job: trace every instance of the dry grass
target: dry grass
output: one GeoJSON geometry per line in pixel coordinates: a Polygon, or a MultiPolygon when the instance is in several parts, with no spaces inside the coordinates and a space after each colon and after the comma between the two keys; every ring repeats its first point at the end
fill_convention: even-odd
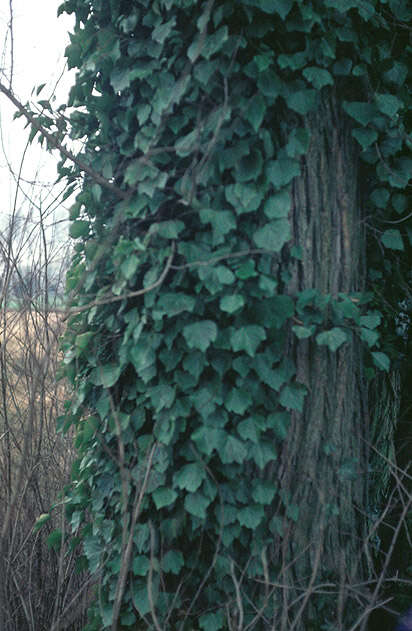
{"type": "MultiPolygon", "coordinates": [[[[56,420],[63,412],[64,400],[67,394],[65,384],[56,378],[60,358],[59,338],[63,330],[63,323],[59,313],[28,309],[23,311],[0,311],[0,572],[3,579],[0,583],[0,628],[4,631],[40,631],[57,625],[63,611],[78,591],[80,578],[73,573],[77,553],[67,549],[63,537],[61,546],[56,548],[48,545],[47,538],[54,529],[66,530],[63,508],[55,510],[50,521],[38,533],[32,529],[40,514],[47,513],[68,480],[73,454],[72,437],[56,434],[56,420]]],[[[73,630],[81,626],[71,625],[73,630]]]]}

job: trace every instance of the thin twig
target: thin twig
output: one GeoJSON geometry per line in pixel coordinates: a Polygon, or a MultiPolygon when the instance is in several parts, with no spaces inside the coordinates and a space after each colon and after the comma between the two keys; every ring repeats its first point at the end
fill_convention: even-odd
{"type": "Polygon", "coordinates": [[[34,129],[37,129],[47,140],[52,148],[55,148],[64,156],[79,167],[81,171],[86,173],[102,186],[114,193],[118,197],[124,199],[128,199],[131,193],[124,191],[108,180],[81,159],[76,156],[69,150],[65,148],[55,135],[46,130],[38,121],[23,105],[15,96],[12,91],[7,88],[0,82],[0,90],[13,104],[22,115],[27,119],[34,129]]]}
{"type": "Polygon", "coordinates": [[[158,279],[148,287],[117,296],[111,296],[103,297],[100,299],[95,300],[83,306],[70,308],[63,318],[63,321],[67,319],[70,315],[86,311],[95,306],[98,306],[142,295],[147,293],[153,290],[162,284],[167,274],[171,268],[171,263],[173,259],[175,250],[175,243],[173,240],[172,245],[172,251],[166,263],[166,266],[158,279]]]}

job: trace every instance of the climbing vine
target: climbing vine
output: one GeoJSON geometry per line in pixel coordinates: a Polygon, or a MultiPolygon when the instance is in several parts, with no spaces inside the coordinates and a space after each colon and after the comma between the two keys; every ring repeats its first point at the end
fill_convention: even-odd
{"type": "MultiPolygon", "coordinates": [[[[85,566],[101,577],[88,629],[147,628],[204,630],[273,628],[282,606],[278,578],[299,552],[293,533],[308,520],[301,494],[311,481],[285,482],[291,437],[315,396],[300,363],[302,356],[340,362],[350,351],[361,385],[380,371],[388,372],[395,355],[387,334],[395,318],[383,310],[380,294],[385,282],[400,273],[411,244],[409,180],[412,172],[410,3],[400,0],[237,0],[133,0],[66,0],[59,10],[74,14],[77,22],[66,52],[69,67],[78,69],[65,116],[44,115],[34,132],[46,129],[84,142],[76,162],[65,152],[59,168],[69,187],[81,180],[83,187],[70,211],[74,255],[67,279],[68,325],[63,345],[65,372],[75,392],[58,427],[65,432],[74,424],[79,455],[65,499],[73,533],[83,548],[85,566]],[[325,279],[330,266],[337,271],[333,279],[305,284],[308,233],[301,237],[299,181],[310,181],[320,112],[331,119],[316,177],[321,184],[329,157],[337,162],[336,179],[353,169],[341,156],[352,156],[362,177],[341,187],[329,174],[328,200],[311,193],[308,225],[325,222],[331,203],[339,220],[323,238],[337,230],[342,237],[335,249],[314,244],[325,279]],[[351,271],[350,239],[365,233],[369,254],[351,271]]],[[[342,495],[356,483],[361,455],[340,448],[335,431],[308,458],[324,459],[342,495]]],[[[319,528],[332,531],[344,516],[343,503],[324,499],[319,528]]],[[[288,602],[289,629],[297,627],[307,600],[288,602]]],[[[338,615],[319,601],[316,615],[309,611],[308,625],[338,615]]],[[[399,282],[391,292],[391,308],[396,310],[404,294],[399,282]]],[[[326,562],[328,579],[340,570],[326,562]]]]}

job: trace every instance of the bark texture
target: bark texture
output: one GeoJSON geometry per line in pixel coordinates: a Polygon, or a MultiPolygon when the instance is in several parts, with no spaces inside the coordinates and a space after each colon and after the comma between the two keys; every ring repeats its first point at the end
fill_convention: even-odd
{"type": "MultiPolygon", "coordinates": [[[[283,538],[282,565],[289,591],[283,595],[290,602],[304,592],[311,595],[321,581],[329,580],[337,585],[336,606],[331,614],[337,629],[342,629],[347,587],[360,577],[363,534],[359,528],[367,497],[367,446],[368,432],[367,385],[363,375],[360,344],[354,338],[333,353],[311,339],[298,341],[291,334],[287,354],[295,358],[298,382],[304,384],[308,390],[302,414],[294,412],[288,438],[283,449],[280,476],[282,489],[299,508],[299,515],[283,538]]],[[[365,278],[365,238],[362,226],[358,158],[358,152],[351,135],[350,124],[332,96],[304,122],[311,135],[310,147],[302,166],[302,176],[294,181],[292,196],[293,243],[301,248],[303,258],[294,264],[289,288],[292,294],[311,288],[336,298],[340,292],[348,293],[363,290],[365,278]]],[[[307,628],[304,622],[311,598],[301,598],[292,618],[283,618],[280,629],[307,628]]]]}

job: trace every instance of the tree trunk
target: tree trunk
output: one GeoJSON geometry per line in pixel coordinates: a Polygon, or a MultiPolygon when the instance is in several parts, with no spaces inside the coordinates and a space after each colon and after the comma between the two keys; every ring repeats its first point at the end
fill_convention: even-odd
{"type": "MultiPolygon", "coordinates": [[[[316,585],[326,579],[335,584],[340,592],[334,598],[336,606],[330,615],[339,629],[343,628],[345,590],[361,576],[361,555],[363,534],[360,530],[360,515],[366,505],[367,491],[367,448],[368,426],[367,385],[362,369],[362,349],[353,336],[335,352],[317,344],[313,338],[298,340],[290,335],[288,354],[296,360],[297,381],[305,385],[308,391],[302,413],[293,413],[288,439],[282,454],[281,487],[291,503],[299,507],[298,517],[284,536],[281,557],[285,583],[293,588],[284,591],[283,598],[289,604],[304,591],[307,597],[299,600],[293,619],[283,616],[281,629],[305,628],[306,604],[312,601],[316,585]]],[[[313,288],[322,296],[329,294],[336,300],[340,292],[349,293],[363,290],[365,281],[365,237],[362,225],[359,186],[358,151],[352,138],[350,124],[333,96],[324,100],[320,109],[306,118],[305,125],[311,136],[310,148],[303,161],[301,177],[295,180],[292,193],[293,244],[301,249],[301,260],[294,262],[290,292],[294,293],[313,288]]],[[[326,317],[321,330],[333,327],[326,317]]]]}

